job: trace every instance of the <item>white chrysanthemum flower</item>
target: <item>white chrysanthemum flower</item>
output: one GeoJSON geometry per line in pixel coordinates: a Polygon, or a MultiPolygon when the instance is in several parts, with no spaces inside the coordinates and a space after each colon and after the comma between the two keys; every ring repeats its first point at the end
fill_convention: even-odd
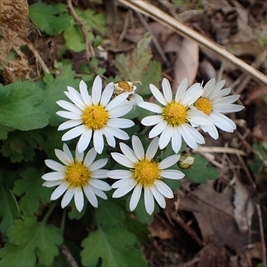
{"type": "Polygon", "coordinates": [[[99,154],[102,153],[104,146],[104,141],[103,136],[105,136],[108,144],[113,147],[116,145],[114,136],[122,140],[126,140],[130,138],[128,134],[119,128],[128,128],[134,125],[134,124],[131,120],[120,117],[126,114],[132,109],[132,105],[131,105],[125,101],[128,95],[124,92],[110,101],[114,91],[114,84],[110,82],[102,92],[102,80],[98,75],[93,82],[92,95],[88,95],[87,86],[84,81],[81,81],[79,85],[80,93],[72,87],[67,87],[68,91],[64,92],[73,103],[62,100],[57,101],[58,105],[68,111],[58,111],[57,114],[62,117],[69,119],[58,127],[58,130],[72,129],[68,131],[62,136],[62,140],[65,141],[73,139],[80,136],[77,147],[79,152],[83,152],[88,146],[92,138],[95,149],[99,154]]]}
{"type": "Polygon", "coordinates": [[[133,83],[140,83],[139,81],[137,82],[133,82],[121,80],[117,83],[114,84],[114,93],[117,95],[122,94],[120,93],[126,92],[128,95],[128,99],[131,104],[134,105],[138,104],[144,101],[142,97],[135,92],[137,87],[133,85],[135,84],[133,83]]]}
{"type": "Polygon", "coordinates": [[[242,105],[234,104],[232,103],[239,99],[240,95],[236,95],[226,96],[230,93],[231,89],[229,88],[222,89],[225,83],[225,80],[219,81],[221,82],[216,83],[216,80],[213,78],[207,82],[203,89],[202,96],[194,103],[194,107],[199,110],[206,114],[210,122],[209,124],[201,125],[201,123],[198,123],[203,130],[204,131],[209,133],[212,138],[217,139],[218,137],[218,132],[216,126],[222,130],[228,132],[233,132],[236,128],[236,124],[230,119],[223,114],[241,111],[244,107],[242,105]]]}
{"type": "Polygon", "coordinates": [[[107,178],[107,174],[108,170],[102,169],[107,163],[108,159],[101,159],[94,161],[97,154],[94,148],[90,149],[84,159],[84,152],[80,153],[76,147],[75,160],[73,157],[67,145],[63,144],[63,151],[55,148],[55,153],[57,157],[64,165],[53,160],[49,159],[45,160],[45,164],[54,171],[47,173],[42,176],[42,179],[46,180],[43,184],[43,186],[50,187],[58,186],[51,195],[51,200],[56,200],[64,194],[61,203],[62,208],[66,207],[70,202],[73,197],[77,210],[80,211],[84,208],[84,193],[91,205],[98,208],[98,202],[96,196],[106,200],[107,198],[106,194],[102,191],[107,191],[111,189],[108,183],[107,183],[98,179],[107,178]]]}
{"type": "Polygon", "coordinates": [[[175,153],[178,153],[181,147],[182,139],[193,149],[197,149],[197,143],[202,144],[205,142],[203,137],[191,124],[197,123],[206,124],[208,123],[205,115],[197,110],[191,110],[190,107],[202,94],[202,89],[200,84],[193,84],[187,91],[188,83],[187,77],[183,80],[178,88],[174,99],[169,81],[165,77],[162,82],[163,95],[154,85],[150,84],[150,89],[153,95],[162,106],[153,103],[145,102],[140,103],[139,106],[153,112],[158,113],[158,115],[148,116],[142,119],[141,123],[146,126],[157,125],[149,132],[149,138],[152,138],[160,134],[159,145],[160,149],[165,148],[171,140],[172,147],[175,153]]]}
{"type": "Polygon", "coordinates": [[[150,215],[154,210],[154,198],[160,206],[160,207],[165,208],[166,204],[164,197],[169,198],[173,198],[173,192],[162,180],[162,178],[175,179],[175,180],[183,178],[184,174],[177,170],[171,169],[167,169],[179,161],[180,155],[176,154],[168,157],[160,162],[157,161],[154,157],[158,149],[158,138],[153,139],[145,153],[141,142],[139,138],[133,135],[132,140],[132,144],[133,150],[124,143],[120,143],[120,147],[123,154],[119,153],[111,153],[112,157],[120,164],[130,169],[127,170],[112,170],[107,173],[108,177],[115,179],[121,179],[110,186],[113,188],[117,188],[113,194],[114,199],[125,195],[133,189],[133,192],[130,201],[130,209],[131,211],[135,209],[139,201],[142,191],[144,191],[144,201],[146,210],[150,215]]]}

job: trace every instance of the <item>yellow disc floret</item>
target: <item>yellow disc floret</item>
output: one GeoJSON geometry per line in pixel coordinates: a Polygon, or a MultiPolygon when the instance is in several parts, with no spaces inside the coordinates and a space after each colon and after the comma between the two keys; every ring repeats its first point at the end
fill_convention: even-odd
{"type": "Polygon", "coordinates": [[[108,113],[103,106],[99,105],[94,105],[86,107],[82,116],[84,123],[87,127],[88,128],[95,130],[98,130],[104,127],[105,127],[109,117],[108,113]]]}
{"type": "Polygon", "coordinates": [[[194,105],[197,109],[201,111],[207,115],[209,115],[211,113],[212,109],[212,105],[211,101],[207,98],[203,97],[200,97],[194,104],[194,105]]]}
{"type": "Polygon", "coordinates": [[[135,164],[133,172],[133,177],[135,178],[136,182],[144,187],[153,185],[156,179],[161,179],[159,165],[158,163],[149,161],[147,160],[141,160],[135,164]]]}
{"type": "Polygon", "coordinates": [[[130,86],[130,85],[127,81],[121,80],[120,82],[119,80],[118,87],[119,88],[123,91],[127,92],[131,92],[132,90],[132,86],[130,86]]]}
{"type": "Polygon", "coordinates": [[[69,185],[69,187],[82,187],[89,183],[90,177],[91,174],[87,167],[82,163],[80,162],[75,162],[68,166],[67,165],[67,169],[65,173],[65,179],[69,185]]]}
{"type": "Polygon", "coordinates": [[[162,114],[165,121],[171,126],[178,126],[183,124],[187,122],[187,113],[188,107],[183,105],[182,104],[178,102],[173,101],[169,103],[168,103],[164,109],[163,107],[163,111],[162,114]]]}

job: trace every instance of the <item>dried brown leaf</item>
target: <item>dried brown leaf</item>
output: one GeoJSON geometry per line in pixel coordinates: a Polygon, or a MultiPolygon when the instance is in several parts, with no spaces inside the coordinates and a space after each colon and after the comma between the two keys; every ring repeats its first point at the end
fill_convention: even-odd
{"type": "Polygon", "coordinates": [[[174,77],[175,83],[173,87],[173,88],[177,88],[177,84],[180,84],[185,77],[187,77],[190,85],[194,82],[197,73],[199,61],[199,47],[197,43],[191,39],[185,38],[182,43],[176,58],[174,65],[174,77]]]}
{"type": "Polygon", "coordinates": [[[235,206],[234,211],[234,217],[240,231],[244,232],[248,231],[251,225],[251,222],[254,211],[253,203],[251,198],[249,192],[245,186],[237,179],[235,184],[235,188],[234,205],[235,206]]]}

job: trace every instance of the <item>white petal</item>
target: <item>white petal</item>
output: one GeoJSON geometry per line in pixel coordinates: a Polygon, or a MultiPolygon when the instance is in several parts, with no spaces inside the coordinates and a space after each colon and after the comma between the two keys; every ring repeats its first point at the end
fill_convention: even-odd
{"type": "Polygon", "coordinates": [[[164,198],[161,193],[160,194],[156,187],[152,186],[151,189],[153,195],[155,199],[159,205],[160,207],[164,208],[166,207],[166,203],[164,198]]]}
{"type": "Polygon", "coordinates": [[[210,117],[213,123],[219,128],[224,131],[229,132],[233,132],[236,128],[236,124],[230,119],[224,115],[216,112],[212,112],[210,115],[210,117]]]}
{"type": "Polygon", "coordinates": [[[181,103],[184,105],[190,105],[194,103],[202,94],[203,92],[202,88],[200,84],[194,84],[187,90],[184,96],[181,100],[181,103]]]}
{"type": "Polygon", "coordinates": [[[63,163],[68,166],[69,165],[74,161],[72,160],[62,151],[58,149],[55,149],[55,153],[59,160],[63,163]]]}
{"type": "Polygon", "coordinates": [[[111,154],[111,155],[115,161],[117,161],[119,164],[129,168],[133,168],[134,166],[133,162],[128,159],[125,155],[118,153],[114,152],[112,153],[111,154]]]}
{"type": "Polygon", "coordinates": [[[173,193],[171,189],[163,182],[160,180],[156,180],[154,183],[154,184],[160,193],[167,198],[173,198],[173,193]]]}
{"type": "Polygon", "coordinates": [[[91,140],[92,134],[92,129],[88,129],[82,133],[77,144],[77,148],[79,152],[82,152],[86,150],[91,140]]]}
{"type": "Polygon", "coordinates": [[[61,183],[53,192],[50,199],[53,200],[55,200],[59,198],[68,188],[66,184],[67,183],[61,183]]]}
{"type": "Polygon", "coordinates": [[[209,96],[213,89],[216,82],[215,78],[213,78],[209,80],[204,87],[203,92],[203,97],[205,97],[209,98],[209,96]]]}
{"type": "Polygon", "coordinates": [[[141,122],[142,124],[146,126],[150,126],[160,123],[162,120],[163,122],[163,117],[160,115],[155,115],[151,116],[148,116],[142,119],[141,122]]]}
{"type": "Polygon", "coordinates": [[[61,184],[63,182],[60,180],[56,180],[58,181],[46,181],[41,185],[47,187],[48,187],[48,188],[57,186],[61,184]]]}
{"type": "Polygon", "coordinates": [[[75,105],[71,103],[64,100],[60,100],[55,102],[61,107],[73,113],[81,115],[84,112],[75,105]]]}
{"type": "Polygon", "coordinates": [[[117,138],[123,140],[128,140],[130,138],[128,134],[124,131],[120,129],[109,126],[106,126],[104,130],[103,129],[104,135],[108,130],[110,134],[115,136],[117,138]]]}
{"type": "Polygon", "coordinates": [[[81,115],[80,114],[72,113],[74,112],[64,111],[59,111],[57,112],[56,113],[56,114],[64,118],[70,119],[73,120],[79,120],[81,119],[81,115]]]}
{"type": "MultiPolygon", "coordinates": [[[[106,107],[106,110],[110,111],[111,110],[123,103],[126,99],[128,95],[126,94],[128,93],[123,93],[117,96],[111,101],[109,103],[106,107]]],[[[131,105],[129,106],[133,106],[128,103],[125,103],[126,106],[131,105]]]]}
{"type": "Polygon", "coordinates": [[[167,125],[167,122],[164,120],[162,121],[152,128],[152,129],[149,133],[149,138],[155,138],[153,137],[157,136],[164,131],[167,125]]]}
{"type": "Polygon", "coordinates": [[[79,146],[77,146],[76,145],[75,156],[76,161],[82,163],[83,161],[84,156],[84,152],[82,151],[83,152],[79,152],[78,147],[79,146]]]}
{"type": "Polygon", "coordinates": [[[148,160],[152,160],[154,157],[158,149],[159,145],[159,138],[154,138],[151,142],[147,149],[146,154],[146,159],[148,160]]]}
{"type": "Polygon", "coordinates": [[[93,207],[97,208],[98,206],[98,202],[96,196],[94,192],[90,187],[91,186],[85,186],[84,185],[83,190],[88,200],[93,207]]]}
{"type": "Polygon", "coordinates": [[[84,159],[84,163],[88,168],[92,163],[95,159],[97,154],[97,153],[94,148],[91,148],[86,155],[84,159]]]}
{"type": "Polygon", "coordinates": [[[90,181],[90,185],[97,189],[104,191],[109,191],[111,188],[109,184],[103,181],[95,179],[91,179],[90,181]]]}
{"type": "Polygon", "coordinates": [[[68,92],[64,92],[67,97],[78,107],[83,110],[85,106],[85,103],[84,103],[80,94],[77,90],[72,87],[68,86],[67,85],[68,92]]]}
{"type": "Polygon", "coordinates": [[[107,175],[109,178],[116,179],[121,179],[128,178],[132,177],[132,172],[127,170],[112,170],[108,172],[107,175]]]}
{"type": "Polygon", "coordinates": [[[180,101],[183,97],[188,86],[188,78],[184,78],[180,84],[178,88],[175,96],[175,100],[176,102],[180,102],[180,101]]]}
{"type": "Polygon", "coordinates": [[[130,160],[134,163],[135,163],[139,160],[138,159],[135,154],[133,150],[128,146],[125,144],[121,142],[120,143],[120,148],[124,155],[130,160]]]}
{"type": "Polygon", "coordinates": [[[46,166],[55,171],[59,171],[64,172],[65,170],[65,166],[64,166],[61,164],[53,160],[49,159],[45,160],[45,162],[46,166]]]}
{"type": "Polygon", "coordinates": [[[119,105],[108,111],[111,118],[115,118],[123,116],[130,112],[132,109],[132,105],[125,101],[125,102],[119,105]]]}
{"type": "Polygon", "coordinates": [[[65,130],[79,125],[84,122],[80,119],[77,120],[69,120],[59,125],[58,130],[58,131],[65,130]]]}
{"type": "Polygon", "coordinates": [[[79,136],[84,133],[84,132],[88,130],[85,125],[80,125],[66,132],[62,137],[62,141],[67,141],[75,138],[79,136]]]}
{"type": "Polygon", "coordinates": [[[103,179],[109,177],[107,176],[108,170],[104,169],[100,169],[102,170],[97,170],[91,173],[91,178],[98,179],[103,179]]]}
{"type": "Polygon", "coordinates": [[[92,187],[93,188],[91,188],[95,195],[101,198],[106,200],[107,199],[107,195],[102,191],[92,187]]]}
{"type": "Polygon", "coordinates": [[[142,190],[142,186],[141,186],[137,184],[133,191],[130,201],[130,202],[129,206],[131,211],[133,211],[136,207],[140,199],[141,194],[142,190]]]}
{"type": "Polygon", "coordinates": [[[166,99],[165,98],[161,92],[152,84],[149,85],[149,86],[152,93],[157,100],[157,101],[163,105],[166,105],[167,103],[166,99]]]}
{"type": "Polygon", "coordinates": [[[90,171],[95,171],[100,169],[106,165],[108,160],[107,158],[103,158],[105,159],[101,159],[97,160],[90,165],[90,171]]]}
{"type": "Polygon", "coordinates": [[[208,133],[213,139],[217,140],[219,136],[218,132],[214,124],[212,123],[208,124],[210,125],[204,125],[202,126],[201,124],[201,127],[204,132],[208,132],[208,133]]]}
{"type": "Polygon", "coordinates": [[[159,168],[162,170],[170,167],[177,163],[180,158],[180,155],[178,154],[174,154],[176,155],[172,155],[162,160],[159,164],[159,168]]]}
{"type": "Polygon", "coordinates": [[[205,141],[203,137],[196,129],[191,126],[187,124],[184,124],[179,127],[180,132],[183,138],[188,145],[190,147],[193,149],[197,149],[197,143],[203,144],[205,141]]]}
{"type": "Polygon", "coordinates": [[[101,154],[104,148],[104,145],[103,134],[101,130],[96,130],[94,133],[93,137],[93,141],[94,147],[97,153],[100,154],[101,154]]]}
{"type": "Polygon", "coordinates": [[[81,188],[75,188],[74,199],[75,204],[78,211],[81,212],[82,208],[83,210],[84,203],[84,199],[83,192],[81,188]]]}
{"type": "Polygon", "coordinates": [[[223,104],[219,103],[221,104],[215,104],[213,108],[214,111],[223,113],[227,114],[228,113],[238,112],[244,109],[244,107],[240,105],[236,104],[223,104]]]}
{"type": "Polygon", "coordinates": [[[107,85],[103,91],[100,102],[101,105],[106,106],[110,100],[111,97],[114,91],[114,86],[113,82],[111,82],[108,84],[107,85]]]}
{"type": "Polygon", "coordinates": [[[154,200],[153,195],[149,187],[145,187],[144,190],[144,198],[145,208],[148,214],[151,215],[153,213],[154,209],[154,200]]]}
{"type": "Polygon", "coordinates": [[[86,105],[91,106],[92,104],[92,98],[88,93],[87,87],[86,83],[82,80],[81,80],[79,85],[79,89],[80,89],[81,96],[83,100],[86,105]]]}
{"type": "Polygon", "coordinates": [[[63,179],[65,176],[65,172],[61,172],[61,171],[59,172],[51,172],[47,173],[42,176],[42,179],[48,181],[57,181],[63,179]]]}
{"type": "Polygon", "coordinates": [[[116,141],[113,135],[109,130],[107,127],[106,127],[102,129],[103,134],[104,134],[106,139],[109,146],[114,147],[116,146],[116,141]]]}
{"type": "Polygon", "coordinates": [[[176,180],[179,179],[181,179],[186,175],[180,171],[176,170],[164,170],[161,172],[161,176],[165,178],[176,180]]]}
{"type": "Polygon", "coordinates": [[[68,159],[68,162],[74,162],[74,160],[71,152],[68,146],[64,143],[63,146],[63,151],[68,159]]]}
{"type": "Polygon", "coordinates": [[[121,197],[125,195],[133,189],[136,184],[135,180],[134,179],[130,179],[129,178],[128,183],[127,183],[115,190],[112,196],[113,198],[117,198],[121,197]]]}
{"type": "Polygon", "coordinates": [[[108,125],[115,128],[115,127],[118,128],[129,128],[133,126],[134,125],[135,125],[133,121],[129,119],[121,118],[111,118],[110,120],[109,118],[107,125],[108,125]]]}
{"type": "Polygon", "coordinates": [[[139,160],[143,160],[144,158],[144,149],[142,143],[138,137],[134,135],[132,137],[132,144],[133,150],[136,156],[139,160]]]}
{"type": "Polygon", "coordinates": [[[142,108],[146,109],[153,112],[161,114],[162,112],[162,107],[161,107],[158,105],[153,103],[145,102],[141,102],[138,106],[142,108]]]}
{"type": "Polygon", "coordinates": [[[181,135],[178,128],[176,127],[175,126],[174,131],[172,137],[171,143],[172,145],[173,151],[176,153],[178,153],[181,147],[182,141],[181,135]]]}
{"type": "Polygon", "coordinates": [[[132,180],[134,180],[131,176],[130,178],[120,179],[117,181],[113,183],[111,187],[113,188],[117,188],[125,186],[129,184],[132,184],[132,180]]]}
{"type": "Polygon", "coordinates": [[[163,78],[162,83],[162,85],[163,93],[167,102],[170,103],[172,100],[172,91],[169,81],[165,78],[163,78]]]}
{"type": "Polygon", "coordinates": [[[68,205],[73,197],[75,191],[74,188],[69,188],[64,195],[61,202],[61,207],[64,208],[68,205]]]}
{"type": "Polygon", "coordinates": [[[92,88],[92,101],[94,105],[98,105],[101,97],[102,89],[102,81],[99,75],[94,79],[94,80],[92,88]]]}
{"type": "Polygon", "coordinates": [[[170,141],[171,137],[173,136],[174,130],[173,130],[174,128],[167,125],[163,132],[162,133],[159,140],[159,148],[162,149],[166,147],[170,141]]]}

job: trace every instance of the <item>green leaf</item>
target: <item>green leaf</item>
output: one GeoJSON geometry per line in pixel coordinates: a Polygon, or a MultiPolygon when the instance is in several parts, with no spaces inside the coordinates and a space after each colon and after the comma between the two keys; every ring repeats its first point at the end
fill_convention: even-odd
{"type": "Polygon", "coordinates": [[[43,174],[42,170],[34,168],[28,168],[19,175],[23,178],[16,181],[13,191],[17,196],[22,196],[19,203],[20,209],[25,215],[33,215],[38,210],[40,203],[44,204],[49,203],[50,199],[51,191],[52,190],[42,186],[43,182],[44,182],[41,178],[42,174],[43,174]]]}
{"type": "Polygon", "coordinates": [[[64,31],[65,47],[75,52],[80,52],[86,49],[86,44],[84,36],[81,31],[79,26],[75,25],[71,25],[69,28],[64,31]]]}
{"type": "Polygon", "coordinates": [[[125,216],[123,212],[122,208],[113,202],[109,201],[105,201],[101,199],[99,199],[99,205],[98,209],[95,209],[95,218],[99,225],[100,224],[103,228],[107,228],[115,226],[122,225],[124,220],[125,220],[125,216]]]}
{"type": "MultiPolygon", "coordinates": [[[[5,182],[0,182],[0,194],[1,198],[0,213],[1,222],[0,223],[0,232],[5,233],[7,229],[11,226],[13,221],[17,218],[18,214],[18,210],[17,205],[15,198],[13,194],[7,187],[4,183],[5,182]]],[[[6,179],[9,177],[2,177],[6,179]]]]}
{"type": "Polygon", "coordinates": [[[49,113],[51,117],[49,123],[50,126],[57,126],[62,122],[65,120],[56,114],[57,110],[58,111],[63,109],[57,105],[55,101],[62,100],[69,100],[64,93],[64,91],[67,91],[67,86],[71,86],[77,89],[78,89],[79,80],[75,79],[74,80],[75,74],[75,73],[72,69],[71,63],[67,62],[61,62],[59,65],[59,71],[61,72],[59,76],[58,76],[53,80],[49,79],[49,81],[46,86],[44,90],[44,100],[42,104],[42,107],[46,109],[49,113]]]}
{"type": "Polygon", "coordinates": [[[48,123],[49,115],[44,108],[42,108],[40,104],[43,99],[43,94],[42,90],[37,87],[32,81],[15,81],[15,82],[6,86],[0,85],[0,124],[5,126],[10,127],[24,131],[41,128],[45,127],[48,123]]]}
{"type": "Polygon", "coordinates": [[[193,157],[195,158],[195,159],[194,163],[191,168],[187,169],[183,169],[182,171],[188,179],[196,183],[200,183],[203,184],[207,182],[207,180],[214,180],[218,178],[220,176],[219,175],[216,169],[208,166],[207,167],[208,161],[202,157],[198,155],[197,155],[193,157]]]}
{"type": "Polygon", "coordinates": [[[97,13],[94,11],[96,10],[88,9],[84,11],[80,11],[80,15],[86,26],[87,25],[88,25],[95,30],[102,34],[105,34],[106,30],[106,25],[105,16],[104,18],[103,14],[97,13]]]}
{"type": "Polygon", "coordinates": [[[10,243],[6,244],[5,247],[0,250],[0,259],[1,257],[0,266],[4,267],[9,266],[25,266],[29,267],[32,266],[36,266],[36,258],[38,258],[38,262],[42,265],[52,266],[53,261],[54,257],[58,255],[58,246],[62,244],[63,240],[59,232],[59,229],[51,225],[42,224],[35,221],[35,218],[27,217],[25,221],[21,220],[16,220],[7,232],[7,235],[10,240],[10,243]]]}
{"type": "Polygon", "coordinates": [[[137,85],[137,89],[136,92],[141,95],[145,96],[146,95],[152,95],[149,88],[149,84],[153,84],[156,86],[158,85],[161,78],[161,66],[159,62],[151,61],[152,55],[149,46],[151,39],[151,35],[147,35],[139,41],[136,47],[131,56],[126,56],[122,54],[117,55],[115,61],[115,65],[119,72],[121,77],[126,80],[133,82],[137,81],[141,81],[142,85],[137,85]]]}
{"type": "Polygon", "coordinates": [[[36,3],[29,6],[29,16],[30,18],[37,27],[42,31],[49,35],[57,35],[59,34],[66,29],[71,25],[72,17],[68,15],[66,5],[61,4],[59,5],[48,5],[44,3],[36,3]]]}
{"type": "Polygon", "coordinates": [[[90,233],[88,237],[82,241],[81,246],[85,248],[81,251],[82,263],[85,266],[96,266],[100,257],[102,261],[102,267],[119,266],[125,267],[134,265],[139,267],[143,266],[147,266],[147,264],[142,256],[142,251],[134,248],[133,247],[136,241],[135,236],[124,228],[122,227],[115,227],[109,228],[105,230],[100,227],[97,231],[90,233]]]}

